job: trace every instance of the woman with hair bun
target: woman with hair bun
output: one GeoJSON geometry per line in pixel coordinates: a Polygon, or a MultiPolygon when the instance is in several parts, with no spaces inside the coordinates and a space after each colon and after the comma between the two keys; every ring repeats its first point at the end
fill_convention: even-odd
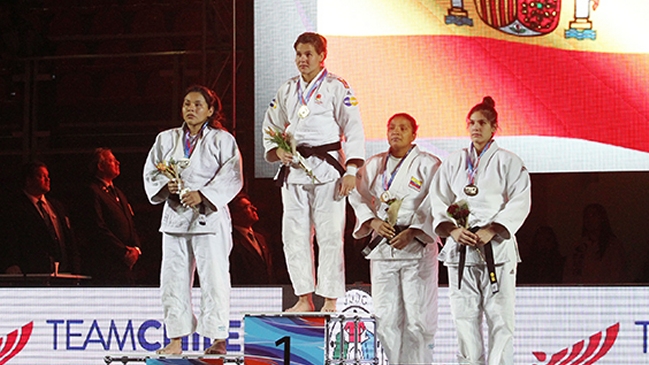
{"type": "Polygon", "coordinates": [[[205,350],[205,354],[225,354],[229,328],[230,302],[230,281],[228,257],[232,248],[231,223],[228,204],[241,190],[243,183],[240,153],[235,138],[222,127],[221,103],[217,95],[211,90],[203,86],[198,85],[187,88],[181,110],[184,122],[181,126],[164,131],[158,134],[145,162],[143,175],[145,191],[151,204],[164,204],[160,229],[162,236],[162,259],[160,281],[166,333],[171,340],[168,345],[156,352],[163,355],[178,355],[182,353],[182,337],[198,333],[215,341],[205,350]],[[201,290],[200,316],[196,318],[192,311],[191,294],[195,270],[199,275],[201,290]]]}
{"type": "Polygon", "coordinates": [[[435,232],[447,241],[438,258],[448,269],[450,305],[458,340],[458,361],[463,364],[513,365],[513,353],[515,293],[517,264],[520,260],[515,234],[524,222],[531,208],[531,190],[529,174],[520,158],[512,152],[499,148],[493,137],[499,125],[495,102],[489,95],[480,103],[474,106],[467,115],[467,127],[471,140],[470,147],[451,153],[443,162],[435,177],[431,190],[432,206],[435,232]],[[482,320],[484,314],[488,329],[488,350],[485,356],[482,334],[482,320]],[[466,216],[459,215],[453,211],[464,211],[466,216]]]}

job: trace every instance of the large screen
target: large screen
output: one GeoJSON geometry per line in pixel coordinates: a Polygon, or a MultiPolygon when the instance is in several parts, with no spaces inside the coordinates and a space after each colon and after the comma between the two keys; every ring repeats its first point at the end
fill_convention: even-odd
{"type": "Polygon", "coordinates": [[[257,177],[272,177],[277,168],[263,160],[261,123],[266,109],[281,84],[298,73],[294,63],[293,41],[303,31],[317,31],[328,38],[327,70],[346,79],[355,92],[360,106],[367,142],[367,156],[387,150],[385,121],[396,112],[408,112],[420,122],[417,144],[443,159],[449,152],[470,145],[465,122],[468,110],[486,95],[492,96],[499,112],[500,128],[496,137],[499,145],[520,155],[531,172],[649,171],[649,43],[645,37],[649,29],[649,1],[643,0],[356,0],[277,0],[272,2],[255,1],[255,108],[256,138],[255,169],[257,177]]]}

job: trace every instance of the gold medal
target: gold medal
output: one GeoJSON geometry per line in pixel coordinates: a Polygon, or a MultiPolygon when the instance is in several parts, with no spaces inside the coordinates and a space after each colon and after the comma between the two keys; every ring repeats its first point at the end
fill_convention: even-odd
{"type": "Polygon", "coordinates": [[[386,203],[392,199],[390,192],[386,191],[384,191],[380,196],[380,200],[384,203],[386,203]]]}
{"type": "Polygon", "coordinates": [[[298,113],[299,117],[303,119],[307,117],[308,116],[310,112],[309,108],[305,105],[301,105],[298,110],[298,113]]]}

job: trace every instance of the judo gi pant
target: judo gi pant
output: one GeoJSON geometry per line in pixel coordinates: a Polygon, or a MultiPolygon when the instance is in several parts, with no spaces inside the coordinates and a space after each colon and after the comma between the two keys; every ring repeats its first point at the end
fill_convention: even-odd
{"type": "Polygon", "coordinates": [[[377,334],[390,364],[430,364],[433,360],[434,337],[437,328],[438,306],[438,263],[434,252],[430,251],[422,259],[392,260],[371,260],[371,287],[375,317],[377,324],[377,334]]]}
{"type": "Polygon", "coordinates": [[[229,254],[232,246],[231,235],[224,237],[219,234],[171,234],[163,233],[162,245],[163,251],[161,274],[161,294],[167,335],[170,339],[186,336],[196,332],[203,336],[213,339],[227,339],[229,334],[230,297],[229,254]],[[193,315],[191,294],[195,269],[198,271],[201,289],[200,315],[198,319],[193,315]]]}
{"type": "Polygon", "coordinates": [[[495,267],[499,286],[499,293],[492,293],[486,265],[466,266],[461,287],[458,291],[458,266],[448,266],[450,304],[452,316],[456,327],[458,342],[458,360],[460,364],[485,365],[485,355],[482,326],[483,314],[485,318],[488,330],[488,365],[513,365],[513,347],[515,316],[515,308],[516,262],[508,262],[495,267]]]}
{"type": "Polygon", "coordinates": [[[281,191],[284,210],[282,231],[284,251],[288,270],[295,294],[298,296],[314,292],[320,296],[328,298],[336,298],[344,296],[345,290],[344,259],[343,247],[346,205],[345,199],[335,200],[337,186],[336,182],[321,184],[285,184],[281,191]],[[314,257],[312,239],[314,229],[318,247],[318,258],[317,285],[315,278],[314,257]]]}

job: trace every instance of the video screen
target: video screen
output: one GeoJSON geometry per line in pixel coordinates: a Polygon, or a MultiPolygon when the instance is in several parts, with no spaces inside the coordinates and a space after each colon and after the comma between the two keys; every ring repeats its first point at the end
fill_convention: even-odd
{"type": "Polygon", "coordinates": [[[499,146],[517,153],[532,173],[649,171],[649,44],[645,35],[649,29],[649,2],[642,0],[601,1],[597,0],[439,0],[365,1],[313,0],[295,1],[280,0],[271,2],[255,1],[255,109],[256,141],[255,164],[256,177],[273,177],[278,167],[264,161],[261,126],[266,109],[281,84],[298,73],[294,63],[293,43],[300,33],[314,30],[328,39],[327,70],[347,80],[357,96],[365,130],[367,156],[387,150],[386,121],[394,113],[406,112],[414,116],[420,124],[417,145],[443,158],[452,151],[470,146],[465,119],[470,108],[488,95],[496,101],[500,127],[496,135],[499,146]]]}

